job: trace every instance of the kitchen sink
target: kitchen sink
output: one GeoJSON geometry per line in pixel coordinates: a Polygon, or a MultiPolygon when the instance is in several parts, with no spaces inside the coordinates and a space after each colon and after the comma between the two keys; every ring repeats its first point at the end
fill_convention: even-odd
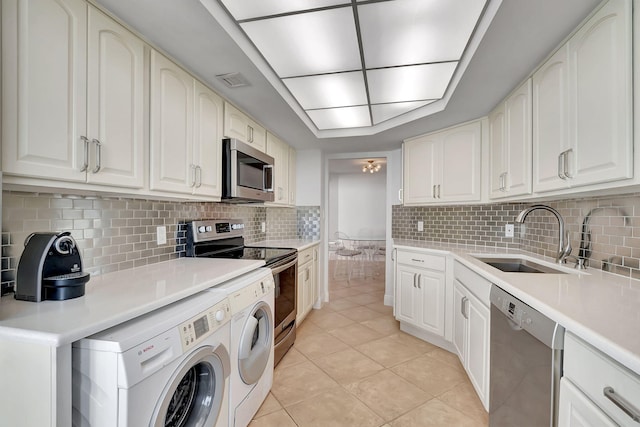
{"type": "Polygon", "coordinates": [[[567,274],[566,273],[558,269],[546,266],[527,259],[516,257],[487,257],[475,256],[476,259],[504,272],[523,273],[563,274],[567,274]]]}

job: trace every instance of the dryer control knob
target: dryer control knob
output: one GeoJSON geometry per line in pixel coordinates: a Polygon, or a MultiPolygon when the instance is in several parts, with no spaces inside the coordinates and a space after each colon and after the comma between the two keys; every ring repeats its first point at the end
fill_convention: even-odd
{"type": "Polygon", "coordinates": [[[218,310],[217,312],[216,310],[215,317],[216,321],[221,322],[225,319],[225,314],[223,310],[218,310]]]}

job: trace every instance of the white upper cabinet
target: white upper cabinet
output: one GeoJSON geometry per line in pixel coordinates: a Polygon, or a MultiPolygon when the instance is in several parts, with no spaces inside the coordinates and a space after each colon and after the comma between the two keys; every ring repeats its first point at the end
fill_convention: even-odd
{"type": "Polygon", "coordinates": [[[124,28],[82,0],[49,0],[31,1],[9,0],[2,2],[3,36],[3,172],[13,175],[139,188],[144,186],[143,96],[144,92],[144,43],[124,28]]]}
{"type": "Polygon", "coordinates": [[[296,193],[297,189],[296,185],[297,163],[297,152],[293,147],[289,146],[289,200],[289,205],[296,206],[296,193]]]}
{"type": "Polygon", "coordinates": [[[530,194],[532,190],[531,176],[532,170],[531,91],[531,80],[527,80],[489,115],[490,161],[490,197],[493,199],[530,194]]]}
{"type": "Polygon", "coordinates": [[[265,204],[272,206],[295,206],[295,189],[296,169],[295,165],[296,159],[296,150],[269,132],[267,133],[266,153],[274,158],[274,201],[265,204]]]}
{"type": "Polygon", "coordinates": [[[88,42],[88,98],[87,102],[88,122],[87,136],[92,139],[90,144],[87,182],[139,188],[144,187],[144,112],[144,55],[145,45],[141,40],[108,17],[93,7],[89,7],[88,42]]]}
{"type": "Polygon", "coordinates": [[[405,205],[419,205],[423,204],[480,200],[481,136],[481,123],[478,121],[404,141],[403,153],[404,159],[403,201],[405,205]]]}
{"type": "Polygon", "coordinates": [[[632,61],[631,2],[627,0],[610,0],[552,57],[534,75],[534,191],[541,192],[619,180],[633,177],[632,92],[632,61]]]}
{"type": "Polygon", "coordinates": [[[195,79],[180,67],[156,51],[151,52],[151,68],[150,137],[151,141],[150,182],[150,189],[155,190],[191,194],[220,196],[220,174],[223,104],[222,99],[195,79]]]}
{"type": "Polygon", "coordinates": [[[3,173],[75,181],[85,181],[86,173],[82,170],[84,155],[84,144],[81,136],[86,136],[86,88],[87,4],[82,0],[38,1],[2,0],[2,21],[3,135],[3,173]]]}
{"type": "Polygon", "coordinates": [[[266,130],[252,119],[229,103],[225,103],[224,112],[224,136],[230,138],[235,138],[247,143],[262,152],[266,151],[266,130]]]}

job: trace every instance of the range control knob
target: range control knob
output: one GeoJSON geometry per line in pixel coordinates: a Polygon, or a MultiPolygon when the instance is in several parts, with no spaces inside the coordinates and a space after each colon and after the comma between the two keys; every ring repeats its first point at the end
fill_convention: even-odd
{"type": "Polygon", "coordinates": [[[217,310],[215,314],[215,318],[217,322],[222,322],[225,318],[225,314],[223,310],[217,310]]]}
{"type": "Polygon", "coordinates": [[[204,226],[199,226],[198,228],[198,232],[201,233],[205,233],[206,231],[206,227],[204,226]]]}
{"type": "Polygon", "coordinates": [[[213,230],[212,226],[206,226],[206,230],[207,232],[211,232],[213,230]]]}

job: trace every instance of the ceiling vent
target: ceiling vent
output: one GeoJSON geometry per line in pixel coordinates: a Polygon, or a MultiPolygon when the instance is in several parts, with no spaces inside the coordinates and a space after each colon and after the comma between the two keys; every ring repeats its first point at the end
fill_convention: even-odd
{"type": "Polygon", "coordinates": [[[233,73],[229,73],[215,76],[220,80],[226,85],[230,88],[236,88],[250,85],[248,81],[240,72],[235,72],[233,73]]]}

